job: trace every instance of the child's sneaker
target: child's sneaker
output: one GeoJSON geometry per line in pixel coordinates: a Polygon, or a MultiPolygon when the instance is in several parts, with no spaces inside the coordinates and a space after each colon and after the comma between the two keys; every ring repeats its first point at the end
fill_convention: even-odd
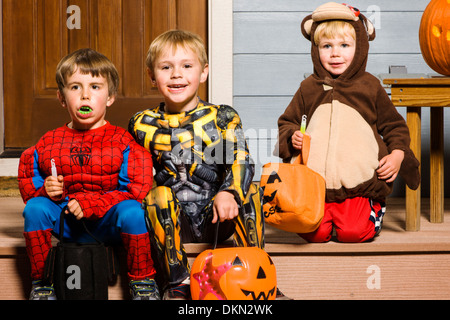
{"type": "Polygon", "coordinates": [[[189,300],[191,299],[190,290],[190,286],[189,284],[181,283],[182,284],[175,285],[167,289],[164,294],[164,300],[189,300]]]}
{"type": "Polygon", "coordinates": [[[143,280],[133,280],[129,282],[130,292],[133,300],[161,300],[159,290],[157,285],[154,279],[148,279],[143,280]]]}
{"type": "Polygon", "coordinates": [[[32,289],[29,298],[29,300],[57,300],[53,285],[45,285],[42,280],[34,280],[32,283],[32,289]]]}

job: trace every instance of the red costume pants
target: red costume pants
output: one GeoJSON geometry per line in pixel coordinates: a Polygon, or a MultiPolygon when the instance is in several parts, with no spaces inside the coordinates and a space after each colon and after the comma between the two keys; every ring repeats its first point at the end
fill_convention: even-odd
{"type": "Polygon", "coordinates": [[[373,239],[377,233],[381,230],[382,221],[385,211],[385,204],[377,202],[367,198],[359,197],[347,199],[343,202],[337,203],[338,202],[325,203],[324,216],[320,225],[316,231],[310,233],[298,234],[308,242],[326,242],[331,239],[334,227],[336,233],[337,241],[355,243],[364,242],[373,239]]]}
{"type": "MultiPolygon", "coordinates": [[[[151,255],[150,239],[145,224],[144,211],[138,201],[132,200],[125,200],[115,205],[100,219],[92,221],[86,220],[86,226],[100,240],[112,245],[122,243],[127,251],[127,257],[128,277],[132,280],[141,280],[147,278],[153,278],[156,272],[153,266],[151,255]]],[[[56,203],[45,197],[36,197],[28,201],[23,213],[25,222],[24,231],[27,251],[31,265],[31,276],[33,280],[42,279],[43,275],[45,262],[49,251],[52,246],[52,233],[59,235],[59,227],[60,213],[68,201],[56,203]]],[[[72,215],[68,215],[64,222],[64,239],[73,242],[91,242],[92,238],[86,233],[78,221],[74,219],[72,215]]]]}

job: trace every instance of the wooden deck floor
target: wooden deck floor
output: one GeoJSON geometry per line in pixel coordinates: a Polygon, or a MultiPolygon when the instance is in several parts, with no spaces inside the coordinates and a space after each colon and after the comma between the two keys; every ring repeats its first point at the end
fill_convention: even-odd
{"type": "MultiPolygon", "coordinates": [[[[344,244],[331,241],[325,244],[309,244],[296,235],[266,226],[266,250],[272,257],[277,268],[278,285],[285,294],[295,299],[450,299],[450,200],[446,199],[444,223],[434,224],[429,222],[429,201],[422,199],[421,230],[416,232],[405,231],[405,219],[404,198],[389,198],[387,205],[387,211],[380,235],[371,242],[359,244],[344,244]]],[[[29,269],[22,235],[23,219],[21,215],[24,205],[19,197],[0,198],[0,289],[0,299],[25,299],[28,291],[28,278],[29,269]],[[17,283],[21,284],[22,289],[15,292],[2,289],[13,286],[17,283]]],[[[126,299],[126,282],[122,278],[110,291],[110,299],[126,299]]],[[[191,261],[202,251],[210,247],[205,244],[185,244],[191,261]]]]}

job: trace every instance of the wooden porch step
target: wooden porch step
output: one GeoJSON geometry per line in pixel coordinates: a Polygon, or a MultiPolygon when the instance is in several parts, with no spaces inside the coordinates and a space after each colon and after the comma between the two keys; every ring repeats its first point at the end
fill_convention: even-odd
{"type": "MultiPolygon", "coordinates": [[[[387,211],[380,236],[371,242],[359,244],[348,244],[333,242],[322,244],[313,244],[307,243],[295,234],[290,233],[266,226],[266,250],[271,256],[277,268],[278,287],[288,296],[295,299],[450,299],[450,293],[450,200],[446,200],[444,223],[436,224],[429,222],[429,200],[423,199],[421,230],[417,232],[405,231],[405,218],[404,199],[390,198],[387,205],[387,211]]],[[[30,289],[29,266],[22,235],[23,221],[21,214],[24,206],[19,197],[0,198],[0,289],[0,299],[26,299],[30,289]]],[[[123,269],[116,284],[110,287],[110,299],[128,299],[126,273],[123,269]]],[[[191,263],[201,251],[211,248],[209,244],[185,244],[191,263]]],[[[121,257],[121,264],[125,265],[124,257],[121,257]]]]}

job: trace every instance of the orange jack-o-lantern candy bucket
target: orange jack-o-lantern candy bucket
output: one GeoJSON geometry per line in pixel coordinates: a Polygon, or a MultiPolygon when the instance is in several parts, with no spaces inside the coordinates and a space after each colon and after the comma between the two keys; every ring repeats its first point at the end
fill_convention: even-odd
{"type": "Polygon", "coordinates": [[[191,268],[191,294],[193,300],[274,300],[276,296],[276,271],[275,266],[271,258],[264,250],[254,247],[234,247],[211,250],[207,250],[198,255],[191,268]]]}

